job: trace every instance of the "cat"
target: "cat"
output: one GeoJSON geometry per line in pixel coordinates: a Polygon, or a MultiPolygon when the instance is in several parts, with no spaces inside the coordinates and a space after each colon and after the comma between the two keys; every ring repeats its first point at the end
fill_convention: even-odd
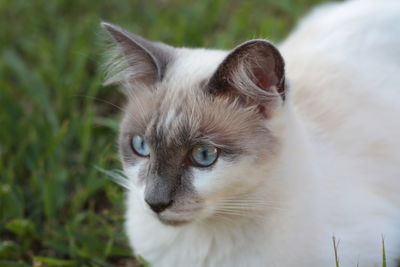
{"type": "Polygon", "coordinates": [[[125,229],[134,252],[155,266],[335,266],[334,245],[341,266],[381,266],[383,239],[388,267],[400,263],[400,1],[354,0],[324,5],[312,11],[278,47],[263,39],[249,40],[228,51],[197,48],[176,48],[162,43],[150,41],[109,23],[102,23],[118,53],[109,61],[107,84],[120,84],[128,99],[120,129],[119,146],[127,190],[125,229]]]}

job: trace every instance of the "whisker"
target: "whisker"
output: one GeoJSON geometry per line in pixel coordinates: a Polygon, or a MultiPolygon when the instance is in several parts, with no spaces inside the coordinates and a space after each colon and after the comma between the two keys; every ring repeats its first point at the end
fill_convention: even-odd
{"type": "Polygon", "coordinates": [[[227,210],[218,210],[217,213],[222,214],[229,215],[242,216],[246,216],[248,215],[238,212],[234,212],[227,210]]]}
{"type": "Polygon", "coordinates": [[[86,98],[101,102],[109,105],[116,108],[121,111],[126,111],[123,108],[113,103],[103,99],[96,97],[84,95],[81,95],[77,94],[79,95],[74,95],[74,97],[79,97],[86,98]]]}
{"type": "Polygon", "coordinates": [[[255,199],[223,199],[219,201],[223,202],[236,203],[236,202],[243,203],[280,203],[276,201],[267,200],[255,199]]]}
{"type": "MultiPolygon", "coordinates": [[[[129,116],[129,119],[134,120],[136,122],[138,122],[137,118],[134,117],[131,113],[127,112],[127,109],[117,105],[113,103],[103,99],[96,97],[84,95],[75,95],[75,97],[79,97],[91,99],[104,103],[116,108],[124,113],[128,116],[129,116]]],[[[144,116],[141,113],[142,117],[144,116]]]]}
{"type": "Polygon", "coordinates": [[[224,208],[240,209],[244,210],[242,209],[250,209],[254,210],[262,208],[264,208],[264,206],[258,206],[258,207],[254,205],[217,205],[224,208]]]}
{"type": "Polygon", "coordinates": [[[227,207],[241,209],[247,209],[258,210],[267,208],[271,208],[285,210],[285,208],[279,206],[273,205],[266,203],[261,203],[253,204],[255,203],[248,204],[244,203],[232,204],[226,204],[220,203],[216,205],[218,205],[222,207],[227,207]]]}
{"type": "Polygon", "coordinates": [[[273,205],[277,205],[277,203],[260,202],[218,202],[221,204],[225,205],[229,205],[246,206],[250,206],[254,205],[263,206],[273,205]]]}
{"type": "Polygon", "coordinates": [[[125,175],[121,170],[106,170],[99,167],[95,166],[96,169],[103,173],[107,175],[109,179],[119,185],[128,190],[132,190],[132,186],[131,182],[125,175]]]}
{"type": "Polygon", "coordinates": [[[216,214],[225,215],[225,216],[228,215],[241,217],[252,218],[263,218],[265,217],[259,214],[244,212],[240,212],[223,209],[218,209],[217,211],[216,209],[216,214]]]}
{"type": "Polygon", "coordinates": [[[247,207],[257,206],[270,207],[274,207],[285,208],[282,204],[281,202],[272,201],[264,200],[250,200],[244,199],[240,200],[240,199],[233,200],[229,200],[223,199],[224,200],[219,200],[217,204],[222,205],[240,206],[247,207]]]}

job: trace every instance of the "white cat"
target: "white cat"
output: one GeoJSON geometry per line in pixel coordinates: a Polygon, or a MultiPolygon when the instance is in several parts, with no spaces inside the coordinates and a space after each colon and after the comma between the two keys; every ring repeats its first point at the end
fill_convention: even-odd
{"type": "Polygon", "coordinates": [[[339,240],[338,255],[341,266],[382,266],[382,236],[385,241],[387,266],[400,265],[400,1],[356,0],[322,6],[310,14],[278,49],[266,40],[251,40],[230,51],[178,48],[148,41],[109,23],[102,24],[117,44],[123,57],[111,60],[109,83],[121,82],[129,100],[121,126],[120,151],[129,190],[127,196],[126,229],[133,251],[155,266],[335,266],[332,236],[339,240]]]}

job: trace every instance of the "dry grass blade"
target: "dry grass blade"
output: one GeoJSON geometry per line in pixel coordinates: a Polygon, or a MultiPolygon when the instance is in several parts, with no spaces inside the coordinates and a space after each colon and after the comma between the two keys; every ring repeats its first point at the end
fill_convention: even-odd
{"type": "Polygon", "coordinates": [[[332,236],[332,238],[334,249],[335,261],[336,267],[339,267],[339,261],[338,252],[338,248],[340,241],[338,241],[340,240],[336,241],[336,237],[334,236],[332,236]]]}

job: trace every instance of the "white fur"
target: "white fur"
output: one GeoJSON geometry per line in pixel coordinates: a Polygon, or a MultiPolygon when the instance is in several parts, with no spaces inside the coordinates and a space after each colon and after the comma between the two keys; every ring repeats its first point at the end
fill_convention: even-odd
{"type": "MultiPolygon", "coordinates": [[[[214,193],[225,187],[230,190],[251,189],[254,197],[263,199],[272,205],[257,213],[214,222],[202,220],[178,227],[163,225],[144,204],[142,187],[136,183],[128,193],[126,229],[134,251],[156,266],[334,266],[333,235],[341,241],[338,250],[341,266],[380,266],[382,234],[385,238],[388,266],[395,266],[395,260],[400,258],[400,69],[400,1],[357,0],[319,8],[307,17],[280,48],[287,65],[287,75],[292,89],[285,107],[277,110],[272,121],[268,122],[271,130],[281,136],[283,151],[277,158],[264,164],[255,163],[256,159],[245,158],[235,165],[220,161],[212,171],[197,171],[194,186],[213,206],[214,193]]],[[[184,49],[180,58],[167,73],[170,80],[183,87],[193,76],[200,80],[210,75],[226,55],[225,51],[192,50],[184,49]]],[[[138,168],[127,170],[127,176],[134,181],[138,168]]]]}

